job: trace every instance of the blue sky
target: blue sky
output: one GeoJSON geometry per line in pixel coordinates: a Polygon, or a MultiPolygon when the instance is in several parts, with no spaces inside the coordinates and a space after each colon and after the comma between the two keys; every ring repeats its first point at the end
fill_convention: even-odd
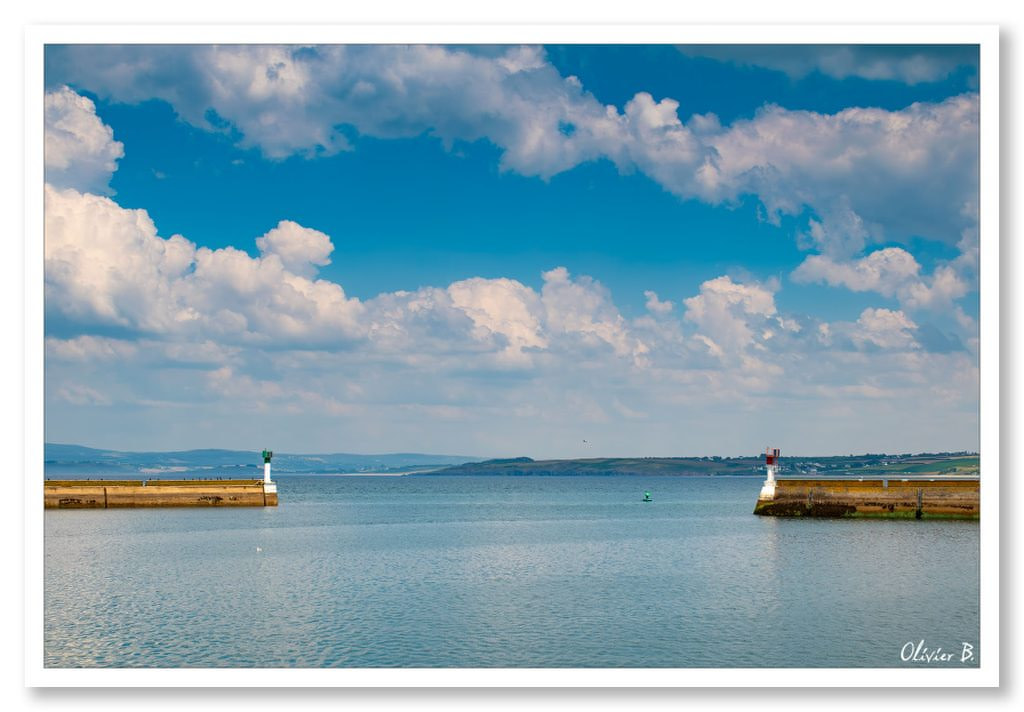
{"type": "Polygon", "coordinates": [[[975,449],[978,444],[978,79],[975,47],[577,46],[365,47],[165,46],[48,47],[46,54],[46,439],[122,449],[243,448],[270,440],[279,451],[422,451],[535,456],[739,454],[773,443],[800,453],[975,449]]]}

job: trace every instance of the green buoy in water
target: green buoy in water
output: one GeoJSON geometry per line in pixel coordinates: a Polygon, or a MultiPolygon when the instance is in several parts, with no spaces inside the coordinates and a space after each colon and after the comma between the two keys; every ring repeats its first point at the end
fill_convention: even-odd
{"type": "Polygon", "coordinates": [[[645,491],[644,494],[642,502],[651,502],[652,500],[651,496],[649,491],[645,491]]]}

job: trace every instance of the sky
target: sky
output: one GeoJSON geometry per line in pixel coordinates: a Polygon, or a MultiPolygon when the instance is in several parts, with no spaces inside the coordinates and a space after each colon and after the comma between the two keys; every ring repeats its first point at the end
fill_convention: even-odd
{"type": "Polygon", "coordinates": [[[978,215],[979,157],[978,50],[972,46],[656,45],[452,46],[48,45],[45,54],[45,440],[125,450],[271,447],[280,452],[428,452],[490,457],[750,455],[770,444],[794,455],[975,450],[979,447],[978,215]]]}

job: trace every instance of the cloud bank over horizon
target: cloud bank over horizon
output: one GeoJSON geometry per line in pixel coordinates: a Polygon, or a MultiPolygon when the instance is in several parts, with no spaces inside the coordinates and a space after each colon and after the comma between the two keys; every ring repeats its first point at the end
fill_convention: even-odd
{"type": "Polygon", "coordinates": [[[959,302],[977,288],[977,93],[895,110],[852,108],[830,115],[766,106],[753,117],[723,127],[712,114],[680,118],[680,101],[639,92],[622,108],[602,105],[575,77],[561,77],[539,48],[519,47],[484,55],[441,47],[178,47],[61,48],[47,58],[46,130],[45,257],[47,399],[61,408],[60,433],[91,409],[103,408],[143,445],[180,443],[208,428],[233,445],[248,432],[289,431],[289,418],[302,420],[307,434],[291,448],[312,449],[344,424],[366,449],[475,450],[477,454],[577,455],[581,439],[609,443],[602,454],[736,454],[726,442],[760,447],[766,412],[786,411],[783,436],[837,443],[836,429],[848,428],[850,442],[877,443],[886,427],[897,433],[911,411],[920,422],[912,431],[922,444],[946,437],[956,450],[977,442],[963,425],[977,422],[977,324],[959,302]],[[693,285],[681,301],[665,300],[647,289],[645,314],[627,316],[601,281],[558,262],[543,267],[539,289],[512,278],[478,276],[358,299],[320,273],[346,238],[284,216],[246,245],[206,248],[179,234],[165,236],[145,209],[121,207],[108,185],[126,149],[97,115],[95,103],[68,85],[122,102],[167,100],[183,120],[279,160],[359,150],[350,132],[385,139],[432,134],[446,146],[485,139],[501,148],[501,169],[544,180],[591,161],[610,160],[621,173],[641,172],[678,197],[724,206],[755,194],[769,223],[788,215],[805,221],[798,239],[807,255],[789,276],[797,284],[817,284],[894,299],[900,307],[865,307],[855,322],[779,308],[780,280],[726,273],[693,285]],[[952,256],[926,269],[910,252],[920,235],[948,246],[952,256]],[[956,310],[961,334],[939,333],[929,322],[933,312],[956,310]],[[708,434],[702,421],[732,430],[708,434]],[[635,449],[623,453],[623,432],[635,449]]]}

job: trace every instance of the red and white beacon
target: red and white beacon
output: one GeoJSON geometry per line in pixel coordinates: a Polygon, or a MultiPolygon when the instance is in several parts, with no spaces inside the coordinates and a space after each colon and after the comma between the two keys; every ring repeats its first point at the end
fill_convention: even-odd
{"type": "Polygon", "coordinates": [[[780,455],[780,449],[776,448],[768,447],[765,452],[765,463],[767,476],[760,493],[760,498],[767,499],[774,498],[776,481],[775,476],[778,469],[778,462],[780,455]]]}

